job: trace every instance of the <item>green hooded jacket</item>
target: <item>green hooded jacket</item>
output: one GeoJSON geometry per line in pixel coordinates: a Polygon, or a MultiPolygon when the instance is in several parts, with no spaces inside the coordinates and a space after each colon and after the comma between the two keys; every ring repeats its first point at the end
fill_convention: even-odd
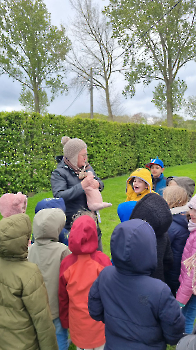
{"type": "Polygon", "coordinates": [[[0,312],[0,350],[7,350],[15,349],[24,350],[58,350],[55,332],[55,328],[53,324],[49,307],[47,292],[40,271],[36,265],[27,261],[28,247],[28,242],[31,232],[31,223],[27,214],[17,214],[0,220],[0,312]]]}

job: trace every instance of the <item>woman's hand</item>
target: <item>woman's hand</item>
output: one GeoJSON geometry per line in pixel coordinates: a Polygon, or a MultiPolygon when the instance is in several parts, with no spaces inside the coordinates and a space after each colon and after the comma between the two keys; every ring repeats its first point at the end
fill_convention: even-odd
{"type": "Polygon", "coordinates": [[[85,192],[85,189],[90,186],[91,187],[93,187],[93,182],[97,180],[94,180],[94,177],[92,172],[88,172],[87,175],[81,182],[82,187],[85,192]]]}

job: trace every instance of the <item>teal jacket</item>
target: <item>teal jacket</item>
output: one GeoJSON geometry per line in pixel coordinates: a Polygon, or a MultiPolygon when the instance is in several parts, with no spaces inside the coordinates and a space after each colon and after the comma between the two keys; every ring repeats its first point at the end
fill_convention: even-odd
{"type": "Polygon", "coordinates": [[[158,178],[154,178],[152,175],[153,190],[160,195],[163,196],[163,191],[166,186],[166,177],[164,177],[163,172],[158,178]]]}

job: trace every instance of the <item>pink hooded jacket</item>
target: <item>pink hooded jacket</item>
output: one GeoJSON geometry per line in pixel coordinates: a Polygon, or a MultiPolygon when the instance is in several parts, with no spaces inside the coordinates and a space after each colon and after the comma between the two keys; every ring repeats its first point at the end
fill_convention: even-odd
{"type": "Polygon", "coordinates": [[[177,292],[176,299],[181,303],[185,305],[186,305],[193,293],[196,295],[196,280],[194,283],[194,271],[196,267],[196,265],[194,268],[194,260],[192,265],[189,269],[186,265],[185,261],[193,256],[196,252],[196,229],[190,233],[190,234],[186,242],[183,253],[182,257],[181,266],[181,273],[179,278],[180,284],[180,286],[177,292]]]}

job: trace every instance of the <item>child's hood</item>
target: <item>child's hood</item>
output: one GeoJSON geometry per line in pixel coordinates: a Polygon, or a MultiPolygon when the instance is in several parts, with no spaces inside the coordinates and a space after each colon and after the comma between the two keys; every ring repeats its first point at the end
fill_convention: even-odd
{"type": "Polygon", "coordinates": [[[133,274],[150,275],[156,267],[157,263],[157,258],[156,237],[154,231],[150,225],[146,222],[142,220],[138,219],[126,221],[116,226],[112,234],[110,245],[111,249],[111,253],[114,265],[121,273],[126,274],[133,274]]]}
{"type": "Polygon", "coordinates": [[[52,208],[57,208],[62,209],[65,214],[66,206],[65,208],[65,203],[63,199],[64,198],[46,198],[38,202],[35,208],[35,214],[39,211],[43,209],[52,208]]]}
{"type": "Polygon", "coordinates": [[[146,195],[142,198],[142,199],[138,201],[131,214],[130,219],[139,219],[144,220],[150,224],[154,230],[156,235],[157,236],[161,236],[167,231],[170,226],[172,222],[172,215],[169,207],[166,201],[161,196],[156,193],[150,193],[146,195]]]}
{"type": "Polygon", "coordinates": [[[190,179],[192,178],[186,177],[173,177],[173,179],[177,184],[178,186],[182,187],[186,190],[188,197],[189,201],[190,199],[193,195],[195,188],[195,184],[194,180],[190,179]]]}
{"type": "Polygon", "coordinates": [[[131,174],[127,180],[127,187],[130,184],[132,184],[134,177],[137,177],[146,182],[149,188],[150,192],[152,191],[152,179],[151,174],[149,170],[144,168],[139,168],[137,169],[132,173],[131,174]]]}
{"type": "Polygon", "coordinates": [[[95,221],[90,216],[86,215],[80,217],[75,220],[70,231],[69,240],[69,248],[72,253],[76,255],[86,254],[90,254],[95,252],[98,247],[98,242],[97,229],[95,221]]]}
{"type": "Polygon", "coordinates": [[[57,208],[53,208],[49,209],[43,209],[38,212],[35,216],[33,222],[33,234],[35,238],[35,240],[39,243],[45,244],[49,241],[54,241],[58,242],[59,235],[61,231],[65,225],[65,215],[63,211],[61,209],[57,208]]]}
{"type": "Polygon", "coordinates": [[[31,222],[29,216],[23,213],[19,213],[21,214],[16,214],[0,220],[0,256],[5,259],[12,260],[22,260],[27,258],[28,250],[28,243],[32,230],[31,226],[31,222]]]}

